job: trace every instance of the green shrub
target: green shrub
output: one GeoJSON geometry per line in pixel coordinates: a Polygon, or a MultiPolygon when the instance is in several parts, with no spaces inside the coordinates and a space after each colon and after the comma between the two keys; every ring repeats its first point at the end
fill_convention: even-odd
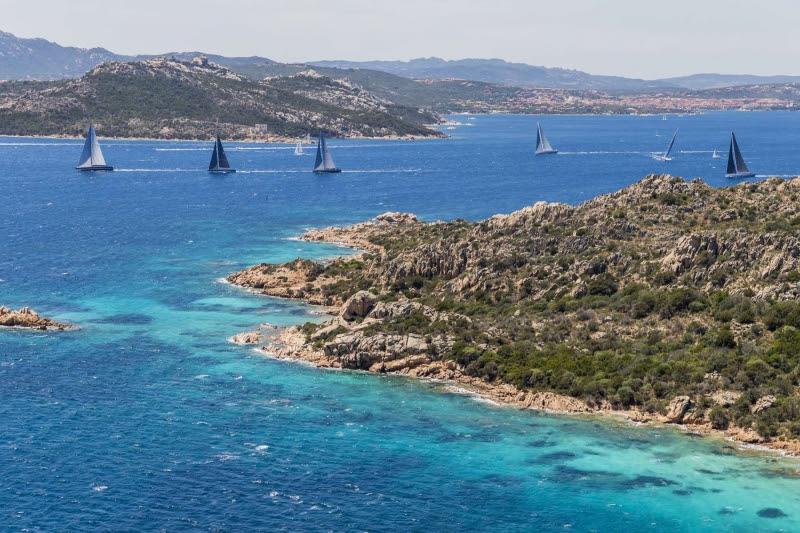
{"type": "Polygon", "coordinates": [[[728,429],[730,422],[727,410],[724,407],[717,406],[712,408],[709,414],[709,417],[711,425],[714,429],[723,430],[728,429]]]}

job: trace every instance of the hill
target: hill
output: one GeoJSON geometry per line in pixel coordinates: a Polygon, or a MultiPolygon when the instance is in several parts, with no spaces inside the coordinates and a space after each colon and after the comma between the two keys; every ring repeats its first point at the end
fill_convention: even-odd
{"type": "Polygon", "coordinates": [[[673,86],[694,90],[715,89],[727,87],[734,87],[752,85],[769,85],[792,84],[800,83],[800,76],[790,76],[782,75],[768,76],[746,75],[733,75],[705,73],[679,77],[667,78],[660,80],[665,83],[673,86]]]}
{"type": "Polygon", "coordinates": [[[102,48],[87,49],[74,47],[65,47],[41,38],[19,38],[10,33],[0,31],[0,80],[43,80],[69,78],[81,76],[99,64],[108,61],[129,60],[126,56],[119,55],[102,48]]]}
{"type": "Polygon", "coordinates": [[[0,84],[0,133],[28,135],[76,135],[81,133],[89,120],[96,122],[100,135],[128,137],[185,138],[206,138],[218,129],[227,137],[234,139],[280,137],[295,137],[323,130],[332,135],[356,137],[417,136],[440,135],[426,126],[439,120],[433,113],[398,105],[381,99],[356,86],[309,71],[287,77],[255,81],[201,58],[186,62],[162,58],[128,63],[113,62],[100,65],[79,79],[47,82],[9,82],[0,84]]]}
{"type": "Polygon", "coordinates": [[[309,232],[306,239],[346,242],[368,253],[323,264],[300,260],[283,265],[259,265],[230,276],[229,281],[273,295],[293,297],[334,307],[336,316],[327,323],[286,330],[269,340],[265,350],[283,356],[304,358],[321,365],[443,378],[471,385],[497,399],[525,407],[534,405],[575,411],[618,410],[635,419],[680,422],[699,429],[726,431],[731,437],[800,451],[800,302],[800,216],[800,180],[770,180],[721,189],[668,176],[652,176],[635,185],[576,206],[543,203],[477,223],[459,222],[424,224],[411,215],[387,214],[367,224],[309,232]]]}
{"type": "Polygon", "coordinates": [[[378,61],[360,62],[338,61],[319,61],[310,63],[315,66],[342,68],[363,68],[383,71],[402,76],[418,79],[432,79],[437,80],[452,79],[471,80],[512,86],[620,92],[635,92],[652,89],[660,89],[669,88],[668,84],[662,82],[611,76],[592,75],[581,71],[508,62],[500,59],[477,59],[445,60],[437,58],[421,58],[408,61],[378,61]]]}

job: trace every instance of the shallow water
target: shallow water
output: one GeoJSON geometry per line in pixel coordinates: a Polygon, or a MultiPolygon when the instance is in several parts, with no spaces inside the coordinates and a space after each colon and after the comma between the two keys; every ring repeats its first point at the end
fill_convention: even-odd
{"type": "Polygon", "coordinates": [[[497,407],[426,384],[399,378],[320,370],[271,360],[225,342],[227,337],[261,322],[292,324],[321,318],[315,309],[289,301],[257,297],[217,281],[226,274],[251,263],[336,255],[343,249],[290,239],[304,228],[357,221],[387,210],[414,211],[427,219],[480,218],[543,200],[577,202],[624,186],[655,170],[703,177],[716,186],[725,185],[723,160],[711,160],[710,149],[726,150],[728,131],[735,128],[747,160],[758,174],[800,173],[799,114],[730,113],[681,117],[542,117],[549,138],[563,153],[549,158],[531,158],[535,117],[461,117],[452,139],[422,142],[330,141],[342,175],[317,177],[307,171],[314,156],[294,157],[293,146],[229,145],[229,158],[242,172],[222,177],[205,174],[210,143],[154,142],[105,142],[106,158],[120,170],[112,174],[82,175],[71,170],[80,151],[80,142],[0,138],[0,304],[29,306],[80,325],[81,330],[60,334],[0,331],[0,529],[331,530],[552,530],[767,531],[800,529],[800,485],[796,461],[737,452],[723,442],[692,438],[673,430],[637,428],[621,423],[556,417],[497,407]],[[661,150],[675,127],[681,126],[674,162],[654,162],[646,152],[661,150]]]}

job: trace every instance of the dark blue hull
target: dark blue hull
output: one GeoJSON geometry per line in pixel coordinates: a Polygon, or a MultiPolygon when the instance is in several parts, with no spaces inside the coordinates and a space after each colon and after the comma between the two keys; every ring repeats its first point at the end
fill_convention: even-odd
{"type": "Polygon", "coordinates": [[[751,172],[743,172],[741,173],[734,173],[726,174],[725,178],[738,179],[751,178],[756,176],[756,174],[751,172]]]}
{"type": "Polygon", "coordinates": [[[209,169],[208,172],[213,173],[219,174],[234,173],[236,172],[236,169],[229,169],[231,168],[226,169],[220,168],[216,168],[218,169],[209,169]]]}
{"type": "Polygon", "coordinates": [[[327,173],[342,173],[341,169],[337,168],[332,168],[334,169],[330,169],[314,170],[313,172],[318,174],[327,173]]]}
{"type": "Polygon", "coordinates": [[[115,167],[107,165],[94,165],[87,167],[76,167],[76,170],[83,171],[113,171],[115,167]]]}

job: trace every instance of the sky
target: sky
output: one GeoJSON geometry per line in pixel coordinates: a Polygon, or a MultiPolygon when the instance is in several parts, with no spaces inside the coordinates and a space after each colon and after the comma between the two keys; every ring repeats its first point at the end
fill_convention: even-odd
{"type": "Polygon", "coordinates": [[[327,59],[368,60],[380,59],[405,60],[417,57],[498,58],[537,65],[578,69],[595,74],[609,74],[650,79],[704,72],[761,74],[800,74],[800,42],[795,31],[800,19],[800,3],[795,0],[673,0],[662,2],[647,0],[331,0],[0,0],[3,16],[0,29],[25,37],[43,37],[63,45],[86,47],[102,46],[120,54],[160,53],[195,50],[226,55],[257,55],[288,63],[327,59]]]}

